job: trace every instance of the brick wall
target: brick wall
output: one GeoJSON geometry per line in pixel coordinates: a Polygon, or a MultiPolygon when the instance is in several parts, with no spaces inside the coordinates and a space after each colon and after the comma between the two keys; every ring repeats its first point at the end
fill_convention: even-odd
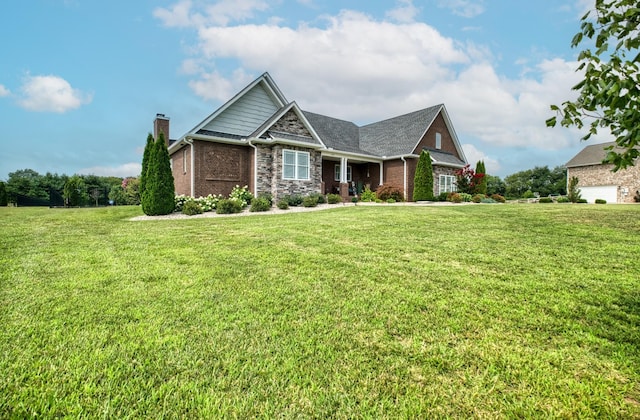
{"type": "Polygon", "coordinates": [[[404,164],[402,160],[398,159],[396,160],[388,161],[384,162],[383,171],[383,185],[391,185],[404,189],[404,164]]]}
{"type": "Polygon", "coordinates": [[[191,195],[191,175],[190,171],[191,159],[191,150],[190,146],[186,146],[171,155],[172,172],[174,179],[175,193],[181,195],[191,195]]]}
{"type": "Polygon", "coordinates": [[[568,168],[568,179],[575,176],[579,179],[578,187],[597,186],[618,186],[618,197],[617,201],[620,203],[633,203],[635,192],[640,190],[640,162],[638,162],[635,167],[628,168],[624,170],[620,170],[616,172],[612,172],[613,165],[594,165],[568,168]],[[622,193],[625,189],[629,192],[626,195],[622,193]]]}
{"type": "Polygon", "coordinates": [[[246,185],[252,187],[252,157],[253,149],[247,146],[233,145],[201,141],[194,141],[195,157],[195,197],[204,196],[210,194],[227,196],[236,185],[242,186],[246,185]]]}
{"type": "Polygon", "coordinates": [[[441,134],[441,151],[450,153],[461,159],[457,152],[453,138],[447,127],[444,118],[439,113],[413,152],[414,153],[419,155],[424,147],[434,149],[436,148],[435,140],[437,131],[441,134]]]}

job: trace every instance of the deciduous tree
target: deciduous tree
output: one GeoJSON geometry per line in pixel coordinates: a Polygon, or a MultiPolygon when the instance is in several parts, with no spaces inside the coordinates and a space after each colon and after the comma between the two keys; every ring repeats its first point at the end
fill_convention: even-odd
{"type": "Polygon", "coordinates": [[[640,8],[637,0],[595,0],[595,9],[582,16],[581,29],[573,38],[570,46],[586,45],[578,57],[579,65],[577,71],[584,71],[584,79],[572,88],[579,93],[577,100],[564,102],[561,106],[552,105],[551,109],[557,112],[557,115],[547,120],[547,125],[554,127],[559,117],[561,126],[582,128],[587,123],[590,131],[582,138],[586,140],[598,133],[599,129],[608,128],[615,138],[615,142],[621,149],[610,147],[605,161],[614,164],[614,171],[634,165],[640,153],[640,123],[640,69],[638,65],[640,58],[638,52],[640,41],[638,34],[640,23],[640,8]]]}

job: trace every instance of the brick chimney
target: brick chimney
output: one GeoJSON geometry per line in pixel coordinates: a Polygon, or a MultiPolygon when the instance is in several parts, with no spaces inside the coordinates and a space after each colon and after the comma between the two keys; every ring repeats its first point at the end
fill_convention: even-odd
{"type": "Polygon", "coordinates": [[[169,118],[163,114],[157,113],[154,122],[154,138],[157,139],[161,131],[164,133],[165,141],[168,148],[170,139],[169,132],[169,118]]]}

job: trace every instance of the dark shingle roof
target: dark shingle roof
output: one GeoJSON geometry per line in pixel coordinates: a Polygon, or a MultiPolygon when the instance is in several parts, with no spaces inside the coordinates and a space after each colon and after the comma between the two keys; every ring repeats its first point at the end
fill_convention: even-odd
{"type": "Polygon", "coordinates": [[[368,154],[375,155],[375,153],[368,152],[360,148],[360,129],[352,122],[346,121],[306,111],[303,111],[304,115],[327,147],[336,150],[347,152],[362,154],[368,154]]]}
{"type": "Polygon", "coordinates": [[[424,148],[424,150],[428,151],[430,155],[435,162],[436,163],[460,166],[464,166],[466,163],[451,153],[433,149],[429,148],[424,148]]]}
{"type": "Polygon", "coordinates": [[[244,136],[226,133],[221,132],[202,129],[199,129],[196,134],[211,136],[221,138],[231,139],[236,140],[240,140],[244,138],[244,136]]]}
{"type": "MultiPolygon", "coordinates": [[[[587,146],[564,165],[567,167],[574,167],[603,164],[602,163],[608,152],[605,148],[617,144],[614,142],[610,142],[606,143],[596,144],[587,146]]],[[[621,151],[621,148],[614,148],[614,151],[621,151]]]]}
{"type": "Polygon", "coordinates": [[[412,153],[417,144],[442,108],[442,105],[436,105],[428,108],[364,126],[360,128],[360,147],[365,150],[380,156],[395,156],[412,153]]]}

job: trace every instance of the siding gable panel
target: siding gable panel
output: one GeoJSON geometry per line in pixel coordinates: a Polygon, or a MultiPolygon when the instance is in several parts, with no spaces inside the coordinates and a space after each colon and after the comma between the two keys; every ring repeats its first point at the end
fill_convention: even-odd
{"type": "Polygon", "coordinates": [[[240,98],[231,106],[225,110],[202,129],[206,130],[242,136],[248,136],[252,133],[276,112],[279,108],[262,86],[259,84],[252,89],[240,98]]]}

